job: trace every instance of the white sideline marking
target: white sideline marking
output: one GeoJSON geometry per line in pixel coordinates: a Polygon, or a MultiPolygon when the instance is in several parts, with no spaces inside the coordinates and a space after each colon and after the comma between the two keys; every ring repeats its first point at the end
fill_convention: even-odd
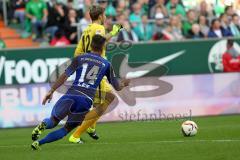
{"type": "MultiPolygon", "coordinates": [[[[190,143],[213,142],[221,143],[224,142],[240,142],[240,138],[239,141],[237,138],[236,140],[230,139],[224,139],[226,140],[222,139],[224,140],[179,140],[173,141],[175,140],[171,141],[172,140],[166,141],[168,140],[164,141],[158,141],[148,142],[140,141],[134,142],[118,143],[110,143],[106,142],[100,143],[94,143],[78,144],[52,144],[50,145],[59,146],[71,146],[88,145],[110,145],[127,144],[153,144],[170,143],[190,143]]],[[[28,145],[0,145],[0,148],[16,148],[29,147],[30,149],[30,144],[28,145]]]]}

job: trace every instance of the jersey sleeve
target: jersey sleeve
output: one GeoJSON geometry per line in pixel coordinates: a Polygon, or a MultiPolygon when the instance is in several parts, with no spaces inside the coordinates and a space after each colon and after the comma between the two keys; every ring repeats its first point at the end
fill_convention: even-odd
{"type": "Polygon", "coordinates": [[[65,71],[65,74],[69,77],[76,71],[79,65],[78,58],[79,57],[74,57],[76,58],[73,58],[71,63],[67,68],[65,71]]]}
{"type": "Polygon", "coordinates": [[[115,90],[119,91],[120,89],[120,80],[117,78],[113,68],[111,64],[109,62],[109,65],[106,72],[106,75],[109,82],[114,88],[115,90]]]}

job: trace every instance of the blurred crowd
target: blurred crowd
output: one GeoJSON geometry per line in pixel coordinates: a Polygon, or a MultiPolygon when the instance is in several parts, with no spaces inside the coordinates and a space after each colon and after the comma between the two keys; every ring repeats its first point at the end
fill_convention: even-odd
{"type": "Polygon", "coordinates": [[[211,0],[46,0],[11,0],[9,3],[9,14],[11,19],[19,23],[24,31],[23,37],[27,37],[31,35],[34,41],[43,40],[47,41],[54,46],[59,46],[72,44],[76,44],[78,40],[78,33],[84,30],[91,21],[88,11],[89,6],[94,3],[98,3],[105,8],[107,19],[105,23],[106,30],[111,30],[114,23],[118,23],[122,24],[124,28],[117,37],[111,40],[119,42],[124,40],[136,42],[143,41],[170,40],[196,39],[209,38],[236,37],[240,37],[240,21],[239,17],[240,9],[240,0],[236,0],[232,3],[228,1],[228,5],[224,5],[225,1],[219,0],[219,4],[213,4],[211,0]],[[195,6],[188,4],[194,2],[195,6]]]}

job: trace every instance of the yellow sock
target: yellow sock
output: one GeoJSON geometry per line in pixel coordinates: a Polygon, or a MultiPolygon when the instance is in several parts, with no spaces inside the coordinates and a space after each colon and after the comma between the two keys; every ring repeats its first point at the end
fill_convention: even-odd
{"type": "Polygon", "coordinates": [[[95,122],[91,127],[92,129],[96,129],[96,126],[97,122],[95,122]]]}
{"type": "Polygon", "coordinates": [[[98,122],[96,122],[91,126],[87,129],[88,134],[89,133],[94,133],[96,130],[96,123],[98,122]]]}
{"type": "Polygon", "coordinates": [[[74,137],[76,138],[80,138],[81,134],[85,132],[89,127],[90,126],[95,123],[98,119],[91,119],[93,120],[83,121],[84,122],[80,125],[82,126],[79,126],[73,134],[74,137]]]}
{"type": "Polygon", "coordinates": [[[87,129],[88,134],[89,133],[91,133],[95,132],[96,128],[96,123],[98,122],[96,122],[91,126],[87,129]]]}
{"type": "Polygon", "coordinates": [[[96,127],[96,123],[99,118],[101,117],[108,107],[110,103],[106,101],[104,103],[98,106],[97,106],[87,114],[83,122],[82,122],[81,126],[78,127],[73,134],[73,137],[78,138],[80,138],[81,134],[85,132],[90,126],[94,126],[94,128],[96,127]]]}

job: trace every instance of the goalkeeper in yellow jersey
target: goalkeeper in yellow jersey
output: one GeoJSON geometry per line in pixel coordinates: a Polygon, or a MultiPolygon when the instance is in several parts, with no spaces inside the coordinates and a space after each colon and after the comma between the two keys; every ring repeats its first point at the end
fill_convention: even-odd
{"type": "MultiPolygon", "coordinates": [[[[81,134],[87,131],[87,132],[92,138],[97,140],[99,138],[97,134],[96,133],[96,123],[97,121],[100,117],[106,110],[110,103],[114,100],[115,96],[112,92],[112,88],[105,77],[101,82],[99,91],[97,91],[95,97],[93,107],[95,108],[87,114],[83,122],[69,138],[69,141],[73,143],[82,143],[81,139],[80,138],[81,134]]],[[[92,22],[92,23],[88,25],[88,27],[84,30],[74,55],[75,57],[80,55],[91,51],[91,45],[92,37],[96,34],[102,35],[103,36],[108,40],[115,36],[119,33],[122,28],[122,26],[118,24],[113,25],[113,30],[109,33],[105,34],[105,28],[103,25],[105,21],[106,18],[105,13],[105,9],[101,7],[98,5],[92,5],[89,12],[92,22]]],[[[105,48],[101,56],[105,58],[106,58],[106,48],[105,48]]]]}

